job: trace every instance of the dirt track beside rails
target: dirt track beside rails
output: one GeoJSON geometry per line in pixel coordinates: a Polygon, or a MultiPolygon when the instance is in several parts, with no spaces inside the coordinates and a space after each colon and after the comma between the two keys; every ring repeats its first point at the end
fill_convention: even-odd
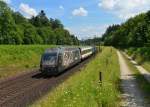
{"type": "Polygon", "coordinates": [[[55,88],[55,87],[61,83],[71,75],[77,71],[81,71],[79,70],[86,65],[92,58],[94,58],[93,56],[88,59],[82,62],[76,66],[68,70],[60,75],[56,77],[46,77],[41,74],[38,70],[18,76],[14,77],[1,81],[0,82],[0,107],[20,107],[26,106],[32,103],[36,100],[40,98],[40,97],[44,95],[48,92],[55,88]]]}

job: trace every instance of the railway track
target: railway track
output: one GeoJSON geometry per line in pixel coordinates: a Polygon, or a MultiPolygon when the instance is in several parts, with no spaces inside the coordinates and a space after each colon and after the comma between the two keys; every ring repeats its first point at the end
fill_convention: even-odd
{"type": "Polygon", "coordinates": [[[28,73],[12,78],[7,79],[0,82],[0,107],[23,107],[33,103],[34,101],[38,99],[42,96],[46,94],[48,92],[55,88],[55,87],[61,83],[71,75],[75,72],[78,71],[90,61],[93,57],[93,56],[91,57],[77,65],[76,66],[69,69],[67,71],[56,77],[46,77],[41,74],[38,70],[34,70],[33,72],[28,73]]]}

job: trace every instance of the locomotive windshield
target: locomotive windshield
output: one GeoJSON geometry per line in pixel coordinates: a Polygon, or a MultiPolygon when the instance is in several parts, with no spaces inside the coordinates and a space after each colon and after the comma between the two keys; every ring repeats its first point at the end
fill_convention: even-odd
{"type": "Polygon", "coordinates": [[[56,62],[57,57],[57,53],[47,53],[43,55],[42,60],[45,62],[49,62],[49,64],[52,63],[50,64],[55,64],[56,62]]]}

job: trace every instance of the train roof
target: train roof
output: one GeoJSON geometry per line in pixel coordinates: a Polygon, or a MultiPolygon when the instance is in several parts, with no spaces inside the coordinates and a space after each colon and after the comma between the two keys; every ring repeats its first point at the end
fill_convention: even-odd
{"type": "Polygon", "coordinates": [[[81,51],[88,50],[88,49],[92,49],[94,47],[90,46],[83,46],[79,47],[81,46],[77,47],[65,46],[64,47],[62,46],[54,48],[49,48],[45,50],[45,53],[49,53],[56,52],[56,53],[66,51],[72,51],[79,50],[80,47],[81,51]]]}
{"type": "Polygon", "coordinates": [[[82,51],[94,48],[92,46],[88,46],[86,47],[80,47],[80,48],[82,51]]]}
{"type": "Polygon", "coordinates": [[[65,51],[74,51],[79,49],[80,48],[70,47],[58,47],[56,48],[50,48],[45,50],[45,53],[57,52],[56,53],[58,52],[65,51]]]}
{"type": "Polygon", "coordinates": [[[59,48],[49,48],[45,50],[45,53],[56,52],[60,51],[59,50],[59,48]]]}

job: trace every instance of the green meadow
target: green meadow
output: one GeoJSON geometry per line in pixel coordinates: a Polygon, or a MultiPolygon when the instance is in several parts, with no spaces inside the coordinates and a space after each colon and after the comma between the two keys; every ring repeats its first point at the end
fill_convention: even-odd
{"type": "Polygon", "coordinates": [[[49,48],[54,46],[44,45],[0,45],[0,78],[4,78],[10,76],[16,75],[16,74],[28,71],[28,69],[36,68],[39,67],[40,58],[42,53],[43,53],[46,48],[49,48]]]}

